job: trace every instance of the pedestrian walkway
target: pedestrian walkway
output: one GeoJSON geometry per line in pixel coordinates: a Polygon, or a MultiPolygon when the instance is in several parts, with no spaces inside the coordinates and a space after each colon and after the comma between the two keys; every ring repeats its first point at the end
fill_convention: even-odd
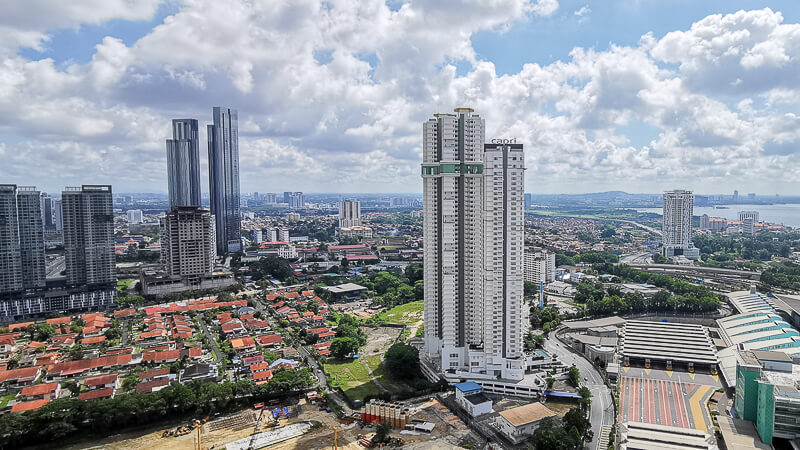
{"type": "Polygon", "coordinates": [[[598,449],[607,449],[609,445],[609,437],[612,429],[612,425],[602,425],[598,442],[598,449]]]}

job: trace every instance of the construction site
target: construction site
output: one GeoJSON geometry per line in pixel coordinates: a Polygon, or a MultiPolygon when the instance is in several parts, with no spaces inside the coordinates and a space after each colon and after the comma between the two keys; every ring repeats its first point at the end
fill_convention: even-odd
{"type": "Polygon", "coordinates": [[[171,426],[125,433],[94,441],[89,446],[84,443],[59,448],[80,449],[110,449],[114,450],[133,449],[147,450],[156,449],[202,450],[215,449],[242,450],[267,448],[280,450],[299,449],[349,449],[378,448],[380,444],[374,443],[378,423],[387,423],[392,429],[383,443],[383,447],[456,449],[469,437],[471,431],[449,409],[433,398],[401,403],[371,401],[358,411],[343,411],[340,418],[322,404],[313,404],[302,399],[282,404],[257,404],[250,408],[227,415],[209,418],[198,418],[187,423],[173,424],[171,426]]]}

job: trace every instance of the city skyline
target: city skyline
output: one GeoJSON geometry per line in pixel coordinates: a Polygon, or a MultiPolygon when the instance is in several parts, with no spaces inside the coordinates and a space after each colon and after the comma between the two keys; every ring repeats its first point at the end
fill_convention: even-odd
{"type": "Polygon", "coordinates": [[[595,1],[505,0],[496,4],[464,6],[447,12],[425,2],[376,4],[366,8],[310,4],[293,8],[245,7],[232,2],[228,17],[216,5],[143,2],[133,5],[108,3],[87,16],[72,4],[31,12],[4,5],[9,32],[0,49],[9,94],[0,108],[6,126],[0,129],[0,153],[5,159],[0,180],[21,185],[36,184],[44,193],[84,182],[115,184],[115,192],[167,191],[163,144],[172,117],[203,117],[209,105],[224,103],[241,112],[242,191],[360,192],[416,192],[420,148],[416,126],[432,111],[445,111],[453,104],[471,105],[492,122],[486,132],[495,137],[516,137],[526,148],[527,180],[546,179],[538,193],[606,191],[657,192],[678,187],[699,191],[797,193],[792,181],[800,171],[797,125],[798,51],[789,40],[800,19],[800,5],[787,1],[770,2],[772,9],[755,10],[745,1],[613,2],[613,8],[595,1]],[[430,26],[420,27],[422,18],[429,24],[458,23],[454,39],[431,39],[430,26]],[[87,162],[96,169],[91,180],[86,180],[82,169],[87,162]],[[270,42],[251,39],[271,29],[270,42]],[[199,33],[199,29],[221,29],[226,33],[199,33]],[[408,55],[408,46],[427,50],[408,55]],[[293,27],[272,26],[289,20],[293,27]],[[536,47],[522,45],[535,39],[536,47]]]}

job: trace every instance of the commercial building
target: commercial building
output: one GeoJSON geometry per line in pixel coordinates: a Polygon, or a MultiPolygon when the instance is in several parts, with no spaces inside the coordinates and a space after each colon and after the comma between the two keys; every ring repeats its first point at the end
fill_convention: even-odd
{"type": "Polygon", "coordinates": [[[485,143],[484,120],[469,108],[457,108],[454,114],[437,114],[423,125],[423,159],[422,170],[424,201],[424,238],[425,340],[424,351],[427,358],[437,363],[441,371],[464,378],[518,381],[524,378],[524,359],[522,355],[523,213],[523,182],[524,162],[522,145],[514,143],[485,143]]]}
{"type": "Polygon", "coordinates": [[[304,196],[302,192],[284,192],[283,197],[286,204],[291,208],[301,208],[305,207],[304,196]]]}
{"type": "Polygon", "coordinates": [[[759,351],[741,351],[736,371],[737,380],[734,406],[738,416],[746,420],[754,422],[760,438],[765,444],[772,444],[775,438],[794,440],[800,438],[800,423],[797,419],[800,414],[800,365],[793,364],[792,358],[781,352],[759,351]]]}
{"type": "Polygon", "coordinates": [[[2,184],[0,188],[0,295],[45,287],[45,253],[40,194],[35,187],[2,184]]]}
{"type": "Polygon", "coordinates": [[[179,277],[185,282],[191,285],[191,279],[213,272],[216,258],[216,239],[215,224],[209,211],[201,209],[197,206],[176,206],[161,219],[161,260],[167,274],[173,277],[179,277]]]}
{"type": "Polygon", "coordinates": [[[114,231],[112,197],[112,187],[108,185],[84,185],[80,187],[66,187],[62,194],[62,206],[64,225],[64,240],[66,271],[66,281],[68,286],[77,286],[81,285],[98,286],[116,283],[114,244],[114,231]]]}
{"type": "Polygon", "coordinates": [[[755,234],[756,229],[755,224],[756,226],[756,223],[753,218],[749,217],[742,219],[742,233],[744,234],[751,235],[755,234]]]}
{"type": "Polygon", "coordinates": [[[719,364],[722,375],[729,387],[733,387],[739,382],[735,373],[739,354],[744,351],[770,351],[779,352],[792,356],[796,355],[800,356],[800,333],[792,325],[785,321],[779,313],[774,310],[764,309],[734,315],[717,320],[717,331],[722,342],[718,345],[724,348],[718,351],[719,364]]]}
{"type": "Polygon", "coordinates": [[[343,228],[360,226],[362,225],[361,216],[360,202],[355,200],[344,200],[339,203],[339,228],[343,228]]]}
{"type": "Polygon", "coordinates": [[[691,370],[697,368],[706,371],[716,370],[717,359],[715,349],[706,327],[700,325],[665,322],[652,322],[628,320],[624,325],[620,352],[626,365],[643,362],[646,367],[650,364],[657,364],[668,369],[680,365],[691,370]]]}
{"type": "Polygon", "coordinates": [[[759,222],[759,212],[757,211],[739,211],[738,216],[740,221],[744,222],[746,218],[747,219],[751,219],[755,222],[759,222]]]}
{"type": "Polygon", "coordinates": [[[663,210],[662,233],[664,256],[669,257],[683,255],[690,259],[697,259],[699,255],[699,250],[693,247],[691,240],[692,230],[693,204],[693,192],[684,190],[666,191],[663,196],[663,210]]]}
{"type": "Polygon", "coordinates": [[[549,409],[543,403],[535,402],[521,406],[501,411],[495,422],[495,426],[501,434],[515,445],[520,443],[531,437],[542,420],[556,416],[556,413],[549,409]]]}
{"type": "Polygon", "coordinates": [[[142,210],[136,209],[132,210],[129,210],[126,212],[127,218],[129,224],[139,224],[143,222],[143,215],[142,210]]]}
{"type": "Polygon", "coordinates": [[[173,119],[172,123],[173,137],[166,140],[168,187],[170,208],[181,206],[201,206],[200,166],[199,147],[199,128],[197,119],[173,119]]]}
{"type": "Polygon", "coordinates": [[[360,298],[361,294],[367,292],[367,288],[363,286],[352,283],[345,283],[340,285],[323,287],[321,288],[329,293],[332,301],[351,300],[360,298]]]}
{"type": "Polygon", "coordinates": [[[547,284],[555,281],[556,273],[555,254],[544,249],[535,247],[525,249],[524,260],[524,280],[538,284],[542,283],[547,284]]]}
{"type": "Polygon", "coordinates": [[[372,228],[364,226],[353,226],[351,227],[344,227],[338,229],[338,235],[341,237],[350,237],[373,238],[373,232],[372,228]]]}
{"type": "Polygon", "coordinates": [[[238,135],[238,112],[234,109],[219,107],[213,107],[213,124],[208,126],[209,183],[211,212],[215,218],[217,254],[241,251],[241,228],[239,166],[238,135]]]}
{"type": "Polygon", "coordinates": [[[710,216],[707,214],[703,214],[700,218],[700,227],[698,227],[702,230],[708,230],[711,228],[710,221],[710,216]]]}

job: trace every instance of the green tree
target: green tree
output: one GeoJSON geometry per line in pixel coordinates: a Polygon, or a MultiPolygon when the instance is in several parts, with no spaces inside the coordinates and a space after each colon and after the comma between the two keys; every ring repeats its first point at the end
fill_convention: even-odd
{"type": "Polygon", "coordinates": [[[35,336],[35,340],[39,341],[44,342],[48,340],[56,334],[57,330],[53,325],[46,323],[41,323],[36,326],[35,336]]]}
{"type": "Polygon", "coordinates": [[[545,380],[547,384],[547,389],[550,390],[551,390],[555,382],[555,379],[552,377],[547,377],[545,380]]]}
{"type": "Polygon", "coordinates": [[[578,394],[581,396],[580,403],[581,407],[584,411],[588,409],[591,404],[591,400],[592,396],[591,392],[589,388],[585,386],[581,386],[578,390],[578,394]]]}
{"type": "Polygon", "coordinates": [[[387,441],[391,430],[391,425],[387,422],[382,422],[377,424],[375,429],[376,433],[374,437],[373,441],[379,443],[383,443],[387,441]]]}
{"type": "Polygon", "coordinates": [[[79,360],[83,358],[85,351],[83,345],[79,343],[71,345],[73,346],[69,348],[69,355],[72,360],[79,360]]]}
{"type": "Polygon", "coordinates": [[[417,348],[402,342],[397,342],[390,347],[384,356],[383,366],[389,375],[400,379],[410,380],[416,378],[419,374],[419,352],[417,348]]]}
{"type": "Polygon", "coordinates": [[[568,380],[574,387],[578,387],[580,384],[580,373],[579,369],[575,366],[573,364],[568,370],[568,380]]]}
{"type": "Polygon", "coordinates": [[[337,337],[332,340],[330,348],[332,356],[339,358],[344,358],[352,354],[356,354],[359,348],[359,344],[358,340],[352,337],[337,337]]]}

